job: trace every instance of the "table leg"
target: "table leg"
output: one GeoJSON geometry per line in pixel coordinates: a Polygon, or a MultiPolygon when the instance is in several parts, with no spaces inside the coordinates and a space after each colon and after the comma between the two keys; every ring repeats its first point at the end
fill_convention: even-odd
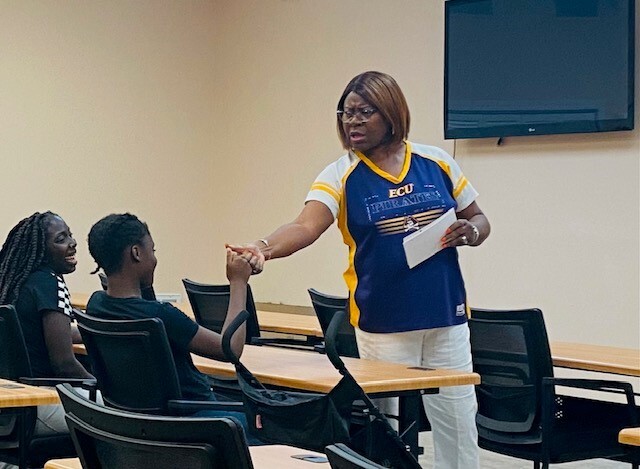
{"type": "Polygon", "coordinates": [[[412,454],[417,458],[419,454],[418,439],[419,428],[420,424],[419,420],[420,416],[420,406],[423,405],[420,392],[405,393],[399,397],[399,432],[405,442],[409,447],[412,454]]]}

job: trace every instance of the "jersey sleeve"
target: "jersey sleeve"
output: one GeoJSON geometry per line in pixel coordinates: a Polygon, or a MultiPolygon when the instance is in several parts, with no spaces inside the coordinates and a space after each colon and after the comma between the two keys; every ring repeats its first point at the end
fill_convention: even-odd
{"type": "Polygon", "coordinates": [[[343,191],[343,179],[349,168],[353,164],[350,155],[346,154],[336,161],[327,166],[319,175],[313,183],[305,200],[305,203],[313,200],[318,201],[326,205],[333,215],[335,220],[338,215],[341,200],[343,191]]]}
{"type": "Polygon", "coordinates": [[[430,158],[434,158],[451,180],[453,189],[453,197],[455,198],[457,205],[456,211],[459,212],[463,210],[473,203],[478,196],[478,192],[476,190],[466,178],[456,160],[442,149],[434,146],[420,145],[413,144],[413,148],[418,151],[421,155],[430,158]]]}

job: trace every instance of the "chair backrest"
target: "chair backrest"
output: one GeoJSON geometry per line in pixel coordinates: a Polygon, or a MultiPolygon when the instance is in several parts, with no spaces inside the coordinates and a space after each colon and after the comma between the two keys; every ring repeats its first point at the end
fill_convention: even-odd
{"type": "Polygon", "coordinates": [[[2,346],[0,353],[0,378],[15,380],[21,377],[32,377],[31,366],[25,341],[16,311],[13,305],[2,305],[0,308],[0,343],[2,346]]]}
{"type": "Polygon", "coordinates": [[[379,465],[354,451],[341,442],[336,444],[330,445],[325,448],[325,453],[332,469],[373,469],[384,468],[384,466],[379,465]]]}
{"type": "MultiPolygon", "coordinates": [[[[185,278],[182,281],[192,308],[196,322],[200,325],[217,333],[221,333],[228,309],[230,297],[230,286],[227,284],[216,285],[199,283],[185,278]]],[[[256,308],[250,286],[247,284],[247,294],[246,309],[249,313],[249,317],[246,324],[246,343],[251,343],[252,339],[260,336],[260,331],[257,318],[256,308]]]]}
{"type": "Polygon", "coordinates": [[[133,467],[141,469],[189,468],[252,469],[252,463],[242,429],[234,420],[223,418],[201,418],[153,416],[122,411],[101,406],[79,395],[69,385],[59,385],[57,389],[64,407],[69,428],[80,459],[84,468],[114,467],[133,467]]]}
{"type": "MultiPolygon", "coordinates": [[[[32,377],[32,373],[26,345],[14,305],[1,305],[0,310],[0,378],[16,381],[22,377],[32,377]]],[[[28,409],[23,413],[18,409],[1,409],[0,416],[0,449],[17,447],[22,439],[21,434],[29,434],[36,424],[36,414],[35,409],[28,409]],[[22,414],[22,421],[19,420],[22,414]]]]}
{"type": "Polygon", "coordinates": [[[553,368],[547,335],[542,312],[538,309],[510,310],[485,310],[472,308],[469,322],[471,347],[474,371],[481,375],[481,383],[477,388],[478,409],[477,422],[479,429],[483,427],[490,431],[522,434],[538,432],[541,406],[542,378],[553,376],[553,368]]]}
{"type": "MultiPolygon", "coordinates": [[[[152,301],[156,301],[156,297],[155,292],[152,285],[141,289],[141,295],[143,299],[152,301]]],[[[106,291],[108,287],[108,278],[103,272],[99,272],[98,274],[100,281],[102,289],[106,291]]]]}
{"type": "MultiPolygon", "coordinates": [[[[312,288],[308,290],[314,310],[317,316],[324,335],[326,336],[329,325],[333,317],[337,311],[343,311],[347,312],[348,306],[348,298],[329,295],[320,292],[312,288]]],[[[359,354],[356,341],[354,327],[350,324],[347,313],[343,322],[342,320],[336,336],[336,350],[340,356],[352,357],[359,358],[359,354]]]]}
{"type": "Polygon", "coordinates": [[[105,320],[89,316],[85,313],[77,312],[76,319],[104,401],[108,405],[119,409],[146,413],[167,414],[167,400],[180,398],[181,394],[175,364],[163,323],[159,318],[128,320],[105,320]]]}

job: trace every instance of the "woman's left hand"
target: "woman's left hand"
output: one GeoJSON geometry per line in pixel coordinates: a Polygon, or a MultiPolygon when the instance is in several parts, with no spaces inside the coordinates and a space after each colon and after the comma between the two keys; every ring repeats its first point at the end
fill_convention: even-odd
{"type": "Polygon", "coordinates": [[[447,230],[441,240],[442,248],[461,246],[466,245],[477,246],[483,243],[489,235],[491,229],[488,219],[474,200],[468,207],[456,213],[458,218],[447,230]]]}
{"type": "Polygon", "coordinates": [[[458,246],[469,245],[477,241],[478,236],[476,227],[474,231],[474,225],[466,219],[459,219],[449,227],[441,239],[442,248],[445,248],[458,246]]]}

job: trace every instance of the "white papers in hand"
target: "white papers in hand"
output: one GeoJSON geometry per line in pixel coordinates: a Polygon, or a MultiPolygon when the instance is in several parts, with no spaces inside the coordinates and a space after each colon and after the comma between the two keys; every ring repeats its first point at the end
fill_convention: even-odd
{"type": "Polygon", "coordinates": [[[455,222],[457,218],[453,207],[434,221],[415,232],[403,238],[403,246],[406,258],[409,268],[413,268],[441,250],[441,239],[444,235],[446,230],[455,222]]]}

